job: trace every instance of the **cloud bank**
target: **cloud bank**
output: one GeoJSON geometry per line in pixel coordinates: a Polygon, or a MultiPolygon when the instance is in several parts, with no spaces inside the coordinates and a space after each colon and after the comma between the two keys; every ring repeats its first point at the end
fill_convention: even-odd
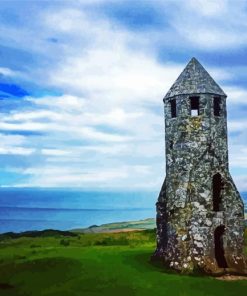
{"type": "Polygon", "coordinates": [[[247,104],[246,69],[244,58],[247,44],[246,25],[247,14],[245,4],[241,1],[237,1],[239,5],[230,1],[185,1],[145,1],[141,4],[137,1],[56,1],[52,3],[45,1],[22,1],[22,3],[11,1],[3,4],[0,9],[2,12],[0,36],[1,42],[0,50],[4,58],[0,62],[0,132],[1,186],[19,186],[68,187],[159,190],[165,174],[163,107],[162,98],[192,56],[196,56],[228,94],[228,117],[230,164],[234,178],[240,190],[247,190],[247,159],[244,155],[247,150],[246,117],[247,104]]]}

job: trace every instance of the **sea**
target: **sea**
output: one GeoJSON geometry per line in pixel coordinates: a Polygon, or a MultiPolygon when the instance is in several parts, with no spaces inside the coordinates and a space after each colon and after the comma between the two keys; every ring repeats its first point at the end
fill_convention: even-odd
{"type": "MultiPolygon", "coordinates": [[[[89,226],[115,222],[132,221],[155,217],[155,204],[157,200],[158,192],[144,191],[146,192],[136,191],[127,191],[123,192],[111,191],[86,191],[71,189],[46,189],[0,188],[0,233],[9,232],[20,232],[30,230],[39,230],[48,229],[67,230],[90,227],[89,226]]],[[[240,193],[246,205],[247,205],[247,193],[240,193]]]]}
{"type": "Polygon", "coordinates": [[[58,229],[56,230],[68,230],[115,222],[132,221],[155,217],[155,204],[158,196],[158,192],[132,192],[128,191],[124,192],[108,191],[86,191],[71,189],[53,189],[9,188],[0,188],[0,233],[9,232],[21,232],[29,230],[58,229]]]}

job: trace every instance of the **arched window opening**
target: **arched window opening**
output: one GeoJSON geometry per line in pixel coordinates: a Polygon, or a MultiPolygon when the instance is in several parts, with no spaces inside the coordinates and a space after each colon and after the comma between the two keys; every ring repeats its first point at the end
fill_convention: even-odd
{"type": "Polygon", "coordinates": [[[213,176],[213,210],[216,211],[220,211],[221,209],[222,201],[221,197],[222,185],[222,178],[220,174],[218,173],[213,176]]]}
{"type": "Polygon", "coordinates": [[[228,267],[227,264],[225,257],[224,247],[224,243],[223,236],[225,231],[225,227],[224,225],[220,225],[215,229],[214,234],[215,253],[215,258],[219,267],[222,268],[226,268],[228,267]]]}

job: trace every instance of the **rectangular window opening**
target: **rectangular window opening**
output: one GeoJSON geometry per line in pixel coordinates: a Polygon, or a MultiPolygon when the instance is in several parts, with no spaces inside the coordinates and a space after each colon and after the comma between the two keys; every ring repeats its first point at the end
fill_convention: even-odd
{"type": "Polygon", "coordinates": [[[171,109],[171,117],[174,118],[177,116],[176,107],[176,100],[174,99],[170,101],[171,109]]]}
{"type": "Polygon", "coordinates": [[[199,97],[190,97],[191,109],[191,116],[198,116],[199,114],[199,97]]]}
{"type": "Polygon", "coordinates": [[[221,98],[219,97],[214,97],[214,115],[216,116],[220,116],[221,110],[221,98]]]}

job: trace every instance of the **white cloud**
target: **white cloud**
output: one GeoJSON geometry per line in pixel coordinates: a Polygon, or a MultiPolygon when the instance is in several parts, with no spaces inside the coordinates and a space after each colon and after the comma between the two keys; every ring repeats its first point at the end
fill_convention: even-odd
{"type": "Polygon", "coordinates": [[[161,65],[152,58],[144,55],[139,52],[131,51],[125,47],[127,46],[123,44],[117,48],[112,47],[104,49],[93,49],[85,55],[80,53],[72,58],[69,56],[64,58],[64,63],[60,65],[50,74],[49,81],[55,85],[61,85],[64,89],[69,89],[79,95],[85,92],[101,106],[108,103],[113,104],[128,104],[150,102],[154,102],[160,100],[164,94],[164,90],[169,88],[181,70],[181,66],[177,65],[161,65]]]}
{"type": "Polygon", "coordinates": [[[0,141],[1,145],[3,143],[7,145],[20,145],[25,143],[26,138],[24,136],[18,135],[9,135],[1,134],[0,132],[0,141]]]}
{"type": "Polygon", "coordinates": [[[225,92],[226,92],[228,96],[227,101],[228,102],[231,104],[247,104],[247,89],[240,88],[235,86],[227,86],[229,87],[225,87],[225,92]]]}
{"type": "Polygon", "coordinates": [[[204,51],[214,51],[223,50],[223,51],[231,49],[238,48],[247,44],[247,38],[246,27],[247,29],[245,2],[240,0],[234,1],[220,0],[222,1],[208,1],[198,0],[182,1],[177,1],[171,1],[172,9],[171,7],[170,24],[180,36],[180,38],[185,41],[187,47],[200,49],[204,51]]]}
{"type": "Polygon", "coordinates": [[[0,154],[9,155],[7,154],[14,155],[28,155],[32,154],[35,150],[36,149],[24,147],[26,146],[27,140],[24,136],[16,135],[8,135],[0,134],[0,154]]]}
{"type": "MultiPolygon", "coordinates": [[[[129,182],[130,176],[134,174],[138,174],[142,176],[149,175],[150,173],[150,168],[147,166],[142,166],[138,165],[128,166],[124,165],[118,168],[113,168],[107,167],[102,170],[102,168],[96,168],[87,170],[78,168],[66,167],[50,167],[46,166],[42,168],[35,168],[35,167],[24,170],[24,174],[31,176],[30,179],[32,186],[38,186],[53,187],[54,185],[62,187],[73,186],[75,187],[88,186],[97,182],[97,187],[101,188],[108,188],[110,183],[112,188],[117,187],[121,184],[121,180],[126,180],[129,182]],[[114,183],[117,181],[118,183],[114,183]]],[[[24,187],[30,185],[30,182],[25,184],[19,184],[19,186],[24,187]]]]}
{"type": "Polygon", "coordinates": [[[45,155],[56,156],[63,156],[61,157],[68,155],[72,154],[70,153],[72,152],[58,149],[41,149],[41,154],[45,155]]]}
{"type": "Polygon", "coordinates": [[[21,147],[0,147],[0,154],[4,154],[4,155],[8,154],[13,155],[29,155],[33,153],[34,151],[34,149],[25,148],[21,147]]]}
{"type": "Polygon", "coordinates": [[[220,15],[218,14],[223,14],[227,11],[227,7],[228,1],[222,0],[217,1],[211,0],[206,1],[200,0],[188,0],[187,3],[189,7],[193,12],[198,13],[199,13],[204,16],[217,17],[220,15]]]}
{"type": "Polygon", "coordinates": [[[0,67],[0,75],[3,74],[3,75],[12,77],[16,76],[21,75],[21,74],[8,68],[2,67],[0,67]]]}
{"type": "Polygon", "coordinates": [[[236,185],[239,191],[242,192],[246,192],[247,190],[247,175],[241,175],[243,176],[239,176],[235,178],[234,179],[236,183],[236,185]]]}
{"type": "Polygon", "coordinates": [[[228,121],[228,128],[230,132],[234,132],[245,131],[247,126],[247,120],[243,120],[239,121],[235,120],[236,121],[228,121]]]}

